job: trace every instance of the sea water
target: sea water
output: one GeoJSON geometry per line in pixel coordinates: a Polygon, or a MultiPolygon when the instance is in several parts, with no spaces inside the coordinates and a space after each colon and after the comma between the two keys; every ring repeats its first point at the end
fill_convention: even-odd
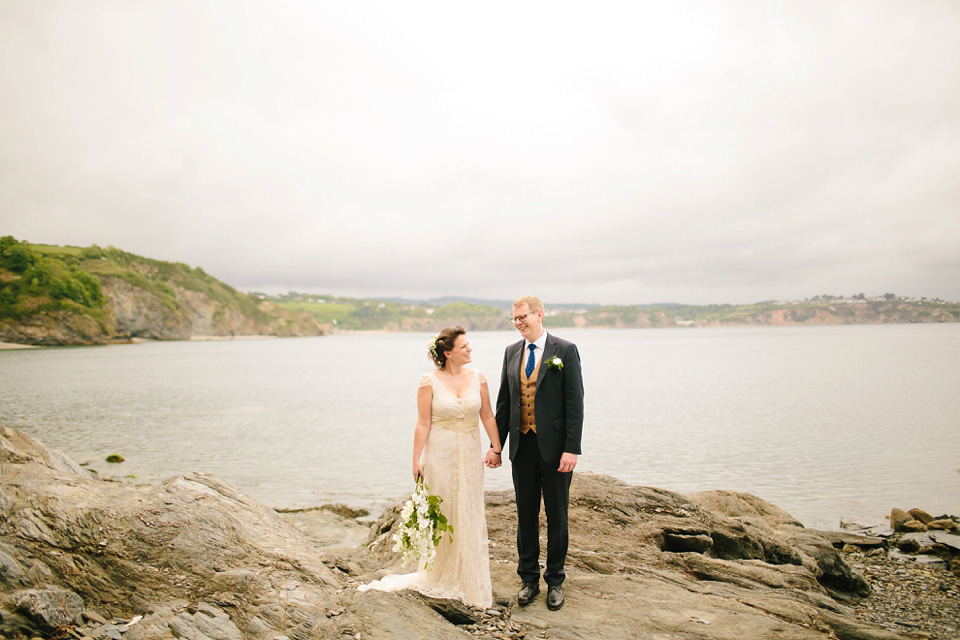
{"type": "MultiPolygon", "coordinates": [[[[627,482],[687,493],[719,489],[751,492],[785,509],[809,527],[836,529],[842,520],[878,524],[892,507],[920,507],[936,515],[960,512],[960,324],[919,324],[661,329],[563,329],[556,333],[577,343],[581,355],[585,390],[583,452],[576,470],[610,474],[627,482]]],[[[181,472],[200,471],[215,474],[271,507],[294,508],[337,502],[379,510],[412,489],[411,462],[418,379],[429,367],[426,333],[357,333],[314,338],[165,342],[95,347],[0,351],[0,424],[19,429],[122,482],[156,482],[181,472]],[[106,464],[109,454],[122,455],[124,463],[106,464]]],[[[491,398],[495,403],[504,347],[520,338],[515,332],[470,332],[474,366],[488,376],[491,398]]],[[[488,491],[511,488],[509,461],[502,468],[485,472],[488,491]]]]}

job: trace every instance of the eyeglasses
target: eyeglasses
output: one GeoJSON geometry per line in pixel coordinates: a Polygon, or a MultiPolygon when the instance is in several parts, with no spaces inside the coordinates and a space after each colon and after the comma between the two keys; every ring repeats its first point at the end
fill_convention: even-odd
{"type": "Polygon", "coordinates": [[[528,316],[537,313],[536,311],[531,311],[531,312],[513,317],[508,317],[509,320],[514,323],[517,323],[524,320],[528,316]]]}

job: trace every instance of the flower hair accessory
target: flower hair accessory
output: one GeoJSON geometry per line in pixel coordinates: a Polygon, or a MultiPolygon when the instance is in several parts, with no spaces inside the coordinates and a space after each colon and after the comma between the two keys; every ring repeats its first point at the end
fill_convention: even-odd
{"type": "Polygon", "coordinates": [[[433,336],[429,342],[429,350],[432,355],[434,359],[438,359],[437,342],[440,336],[433,336]]]}
{"type": "Polygon", "coordinates": [[[550,369],[563,370],[563,361],[557,356],[555,355],[547,360],[548,370],[550,369]]]}

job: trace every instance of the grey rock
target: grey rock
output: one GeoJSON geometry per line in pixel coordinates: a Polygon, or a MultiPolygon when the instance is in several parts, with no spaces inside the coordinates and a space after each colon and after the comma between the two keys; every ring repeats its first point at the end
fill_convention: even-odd
{"type": "Polygon", "coordinates": [[[458,600],[433,597],[414,592],[411,594],[422,600],[432,609],[438,613],[451,623],[455,625],[460,625],[477,624],[481,619],[478,613],[458,600]]]}
{"type": "Polygon", "coordinates": [[[21,583],[24,571],[23,567],[20,564],[11,554],[12,550],[5,550],[3,544],[0,544],[0,584],[16,585],[21,583]]]}
{"type": "Polygon", "coordinates": [[[693,497],[701,507],[706,508],[715,522],[710,534],[715,543],[709,554],[732,560],[761,560],[769,564],[802,566],[827,591],[835,596],[863,595],[869,592],[869,586],[864,579],[851,569],[831,543],[815,530],[809,530],[781,509],[749,494],[715,491],[698,494],[693,497]],[[724,541],[724,551],[718,549],[718,538],[724,541]],[[718,513],[728,515],[727,519],[717,517],[718,513]]]}
{"type": "Polygon", "coordinates": [[[924,554],[914,555],[905,553],[898,549],[891,549],[888,553],[888,557],[893,560],[921,564],[932,567],[947,568],[947,563],[937,556],[929,554],[924,554]]]}
{"type": "Polygon", "coordinates": [[[345,631],[354,631],[350,636],[370,640],[417,640],[423,638],[442,638],[446,640],[465,640],[473,638],[470,633],[452,624],[431,609],[416,596],[407,591],[396,595],[375,591],[357,592],[354,603],[347,610],[346,616],[356,619],[355,626],[349,627],[345,631]]]}
{"type": "Polygon", "coordinates": [[[868,625],[831,613],[826,613],[823,617],[835,632],[837,637],[843,640],[903,640],[904,636],[892,631],[868,625]]]}
{"type": "MultiPolygon", "coordinates": [[[[312,545],[316,549],[328,552],[335,550],[352,549],[364,543],[369,535],[370,528],[369,524],[360,524],[356,519],[344,517],[326,510],[316,509],[315,510],[280,513],[280,517],[297,528],[312,545]]],[[[339,568],[346,573],[350,573],[352,562],[348,559],[344,559],[343,566],[339,568]]]]}
{"type": "Polygon", "coordinates": [[[926,525],[927,525],[935,519],[930,514],[923,510],[918,508],[912,508],[907,512],[910,517],[926,525]]]}
{"type": "Polygon", "coordinates": [[[847,545],[852,545],[866,550],[879,548],[883,548],[886,543],[884,538],[876,536],[861,535],[844,531],[835,532],[831,531],[817,531],[817,533],[826,539],[836,548],[841,548],[847,545]]]}
{"type": "Polygon", "coordinates": [[[257,616],[253,616],[248,623],[246,629],[246,635],[251,638],[272,638],[273,636],[271,626],[266,623],[260,618],[257,616]]]}
{"type": "Polygon", "coordinates": [[[899,524],[899,528],[898,530],[910,532],[923,532],[928,530],[928,526],[919,520],[911,519],[907,521],[899,524]]]}
{"type": "Polygon", "coordinates": [[[124,640],[168,640],[175,637],[165,614],[169,614],[169,610],[164,609],[159,613],[145,618],[143,622],[134,627],[124,636],[124,640]]]}
{"type": "Polygon", "coordinates": [[[920,550],[921,546],[920,542],[916,538],[903,537],[897,544],[897,549],[905,553],[914,553],[920,550]]]}
{"type": "Polygon", "coordinates": [[[340,540],[334,553],[323,552],[321,536],[309,540],[287,520],[214,477],[198,473],[182,474],[151,487],[107,483],[58,464],[57,455],[21,434],[0,427],[0,500],[6,517],[0,521],[0,546],[14,563],[7,563],[27,585],[0,585],[0,607],[9,607],[12,592],[50,584],[83,597],[87,609],[118,617],[117,631],[137,614],[145,617],[123,634],[123,640],[274,638],[348,638],[406,640],[426,637],[473,638],[463,627],[508,637],[590,638],[603,637],[702,637],[706,626],[715,640],[774,637],[790,640],[820,640],[875,628],[858,626],[843,602],[868,587],[825,537],[803,526],[780,509],[746,493],[708,492],[691,496],[627,484],[599,474],[575,474],[571,498],[571,544],[564,592],[567,600],[562,612],[550,612],[539,602],[521,610],[515,607],[515,508],[511,492],[490,492],[487,504],[494,600],[509,611],[496,622],[481,612],[463,608],[464,627],[453,624],[422,598],[411,593],[358,592],[353,586],[402,568],[389,540],[398,509],[387,509],[370,531],[369,543],[349,550],[340,536],[323,534],[323,540],[340,540]],[[664,552],[665,531],[705,547],[701,553],[664,552]]]}
{"type": "Polygon", "coordinates": [[[664,550],[672,552],[687,552],[704,553],[710,549],[713,545],[713,540],[709,535],[701,534],[689,534],[664,532],[664,550]]]}
{"type": "MultiPolygon", "coordinates": [[[[88,473],[67,456],[57,450],[51,449],[43,445],[38,441],[17,430],[0,427],[0,463],[11,465],[39,465],[50,470],[87,477],[88,473]]],[[[7,513],[13,505],[3,492],[0,496],[0,504],[7,513]]]]}
{"type": "Polygon", "coordinates": [[[951,548],[955,552],[960,551],[960,535],[959,535],[937,531],[928,533],[929,538],[934,542],[951,548]]]}
{"type": "Polygon", "coordinates": [[[200,603],[195,613],[183,612],[170,621],[170,627],[178,638],[183,638],[189,640],[242,640],[244,636],[236,625],[227,614],[212,605],[200,603]]]}
{"type": "Polygon", "coordinates": [[[925,532],[913,532],[909,533],[904,533],[900,538],[900,542],[907,540],[915,541],[920,546],[928,546],[934,544],[934,541],[931,533],[925,532]]]}
{"type": "Polygon", "coordinates": [[[84,600],[74,592],[56,587],[49,587],[44,589],[32,589],[18,592],[14,594],[14,600],[18,609],[22,611],[39,624],[43,630],[51,630],[71,624],[80,615],[84,608],[84,600]]]}
{"type": "Polygon", "coordinates": [[[903,524],[912,519],[904,510],[897,508],[892,508],[890,515],[890,526],[895,531],[902,531],[903,524]]]}
{"type": "Polygon", "coordinates": [[[102,625],[107,623],[106,619],[105,619],[97,613],[89,610],[85,610],[81,614],[83,618],[91,622],[102,625]]]}

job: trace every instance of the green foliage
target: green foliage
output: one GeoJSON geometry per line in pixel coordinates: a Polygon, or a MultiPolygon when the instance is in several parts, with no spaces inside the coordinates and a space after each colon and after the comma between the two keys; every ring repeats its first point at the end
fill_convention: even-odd
{"type": "Polygon", "coordinates": [[[471,320],[481,326],[490,325],[489,318],[497,319],[506,315],[497,307],[456,301],[431,310],[424,305],[387,301],[346,298],[290,292],[271,298],[278,306],[291,311],[304,311],[312,314],[318,323],[332,325],[341,330],[379,330],[387,328],[399,329],[408,320],[414,322],[413,326],[423,328],[428,325],[433,328],[454,322],[465,322],[472,325],[471,320]]]}
{"type": "Polygon", "coordinates": [[[489,306],[469,303],[461,301],[457,301],[437,308],[432,315],[435,318],[443,320],[479,316],[483,317],[498,316],[502,315],[501,311],[495,308],[489,306]]]}
{"type": "Polygon", "coordinates": [[[200,268],[192,268],[185,264],[158,261],[128,253],[114,247],[103,248],[96,245],[85,248],[30,244],[7,236],[0,238],[0,318],[21,318],[31,314],[53,311],[69,310],[90,316],[102,324],[107,313],[105,297],[100,278],[113,276],[154,295],[166,307],[178,314],[184,311],[177,294],[178,289],[198,292],[221,305],[215,320],[226,322],[226,309],[232,309],[260,324],[268,324],[274,318],[260,309],[258,298],[239,292],[209,275],[200,268]]]}
{"type": "Polygon", "coordinates": [[[29,245],[25,243],[20,243],[11,236],[5,236],[0,239],[0,267],[7,269],[14,273],[23,273],[35,264],[40,258],[39,254],[31,249],[29,245]]]}
{"type": "Polygon", "coordinates": [[[356,309],[356,305],[349,303],[326,302],[286,300],[277,303],[280,307],[294,312],[299,311],[311,313],[319,324],[335,324],[339,325],[347,321],[350,316],[356,309]]]}
{"type": "MultiPolygon", "coordinates": [[[[70,310],[91,316],[98,322],[103,322],[105,299],[98,279],[89,273],[77,268],[74,262],[59,259],[58,253],[38,250],[37,246],[18,241],[11,236],[0,237],[0,318],[20,318],[37,312],[70,310]]],[[[75,256],[77,252],[68,251],[60,253],[67,256],[75,256]]]]}
{"type": "MultiPolygon", "coordinates": [[[[382,302],[366,300],[358,303],[356,308],[346,322],[346,328],[361,330],[372,330],[381,329],[390,324],[399,323],[403,318],[411,315],[410,309],[400,303],[390,302],[382,302]]],[[[344,327],[343,323],[337,326],[344,327]]]]}

